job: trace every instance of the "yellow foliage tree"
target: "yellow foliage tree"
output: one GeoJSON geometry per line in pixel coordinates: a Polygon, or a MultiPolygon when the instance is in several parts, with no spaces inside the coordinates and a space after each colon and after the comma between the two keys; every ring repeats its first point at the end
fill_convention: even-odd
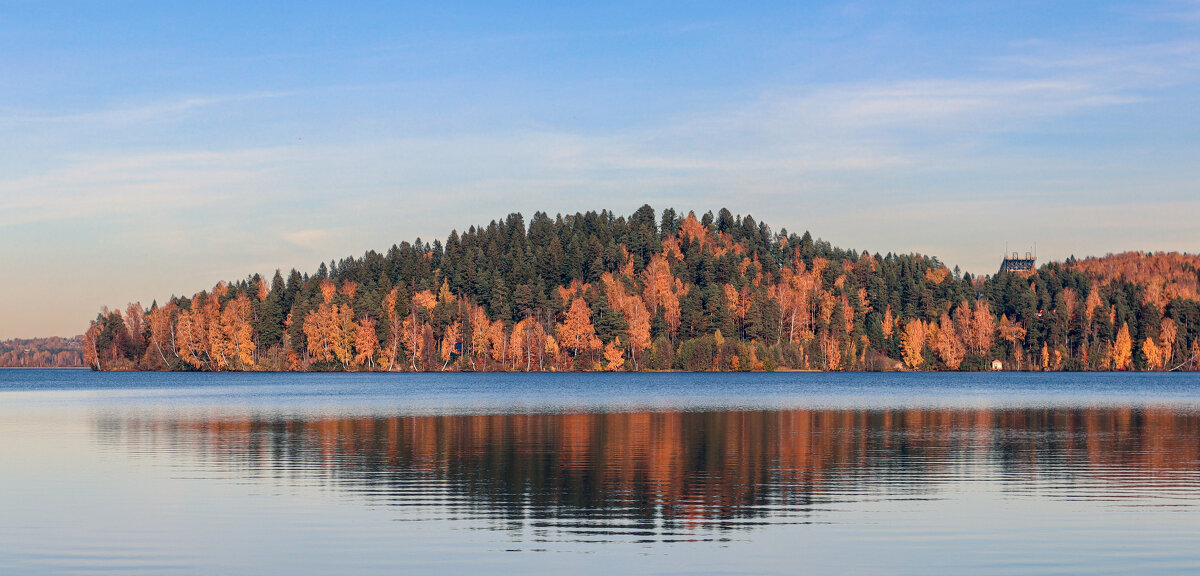
{"type": "Polygon", "coordinates": [[[619,345],[618,340],[615,338],[606,345],[603,355],[606,363],[605,370],[610,371],[620,371],[624,369],[623,347],[619,345]]]}
{"type": "Polygon", "coordinates": [[[432,310],[437,304],[437,297],[429,290],[423,290],[414,294],[412,301],[413,308],[419,308],[425,311],[432,310]]]}
{"type": "Polygon", "coordinates": [[[1009,342],[1017,361],[1019,367],[1023,357],[1023,348],[1017,344],[1023,342],[1027,332],[1025,328],[1019,323],[1008,319],[1006,315],[1002,315],[997,328],[997,331],[1001,339],[1009,342]]]}
{"type": "Polygon", "coordinates": [[[469,355],[472,368],[476,368],[477,360],[481,363],[481,368],[485,366],[488,357],[489,343],[488,335],[491,325],[482,306],[472,305],[468,308],[467,317],[470,323],[470,336],[469,355]]]}
{"type": "Polygon", "coordinates": [[[560,347],[554,336],[547,334],[545,342],[545,352],[552,362],[552,370],[558,370],[559,366],[560,347]]]}
{"type": "Polygon", "coordinates": [[[1165,318],[1161,321],[1160,328],[1159,344],[1162,349],[1161,354],[1164,366],[1173,362],[1174,356],[1174,349],[1178,334],[1178,329],[1176,323],[1170,318],[1165,318]]]}
{"type": "Polygon", "coordinates": [[[508,348],[508,340],[503,321],[497,320],[490,324],[488,332],[488,340],[492,359],[503,367],[506,363],[508,348]]]}
{"type": "Polygon", "coordinates": [[[252,313],[252,305],[249,297],[245,292],[227,303],[225,310],[221,313],[220,328],[225,347],[231,352],[231,359],[237,361],[239,370],[253,367],[256,346],[254,342],[254,331],[251,323],[252,313]]]}
{"type": "Polygon", "coordinates": [[[178,311],[177,305],[173,302],[168,302],[165,306],[154,309],[147,316],[148,331],[150,339],[147,354],[154,353],[159,359],[164,367],[170,364],[168,353],[173,357],[178,357],[173,331],[172,322],[176,320],[175,316],[178,311]]]}
{"type": "Polygon", "coordinates": [[[399,313],[397,309],[399,292],[399,288],[393,287],[383,299],[381,306],[383,314],[381,318],[387,318],[387,342],[379,354],[381,367],[385,370],[392,370],[396,364],[402,337],[403,327],[399,318],[399,313]]]}
{"type": "Polygon", "coordinates": [[[329,337],[333,344],[332,349],[334,356],[344,369],[351,367],[355,358],[354,345],[357,330],[353,315],[353,310],[349,304],[333,305],[333,323],[329,337]]]}
{"type": "Polygon", "coordinates": [[[222,281],[214,287],[213,292],[202,299],[202,303],[198,301],[193,301],[193,311],[199,313],[193,319],[198,321],[203,328],[203,333],[207,338],[207,348],[209,367],[215,370],[225,370],[229,365],[229,360],[233,353],[233,348],[220,326],[221,315],[220,298],[226,295],[228,291],[227,285],[222,281]]]}
{"type": "Polygon", "coordinates": [[[943,363],[951,370],[957,370],[965,359],[966,350],[958,331],[948,313],[943,312],[940,318],[936,333],[932,339],[932,347],[934,352],[943,363]]]}
{"type": "Polygon", "coordinates": [[[1163,356],[1163,349],[1155,343],[1153,339],[1148,337],[1144,341],[1142,347],[1143,353],[1146,359],[1146,366],[1149,371],[1158,371],[1162,370],[1165,360],[1163,356]]]}
{"type": "Polygon", "coordinates": [[[912,369],[918,369],[924,362],[923,350],[925,345],[927,328],[925,323],[918,319],[912,319],[905,326],[901,336],[901,349],[904,362],[912,369]]]}
{"type": "Polygon", "coordinates": [[[591,319],[591,309],[582,298],[576,298],[571,303],[563,323],[558,325],[558,338],[560,345],[573,351],[573,356],[577,357],[581,351],[588,351],[595,350],[599,344],[591,319]]]}
{"type": "Polygon", "coordinates": [[[669,332],[668,336],[673,338],[677,334],[681,319],[681,313],[679,297],[687,294],[687,289],[680,280],[675,278],[671,272],[669,263],[664,255],[660,254],[653,256],[643,272],[643,281],[644,285],[643,296],[649,315],[653,316],[661,306],[669,332]]]}
{"type": "Polygon", "coordinates": [[[975,303],[966,337],[967,346],[970,352],[979,355],[985,355],[990,351],[996,331],[995,319],[991,313],[987,301],[980,299],[975,303]]]}
{"type": "Polygon", "coordinates": [[[356,323],[354,344],[355,354],[353,361],[355,368],[365,366],[372,371],[375,367],[375,358],[379,345],[376,329],[376,321],[369,317],[363,317],[356,323]]]}
{"type": "Polygon", "coordinates": [[[176,324],[175,337],[180,358],[186,363],[197,369],[203,368],[204,364],[203,357],[207,355],[207,338],[204,332],[202,322],[198,320],[196,312],[182,311],[176,324]]]}
{"type": "Polygon", "coordinates": [[[1129,367],[1132,355],[1132,342],[1127,322],[1123,323],[1116,338],[1112,344],[1110,356],[1113,370],[1125,370],[1129,367]]]}
{"type": "Polygon", "coordinates": [[[323,279],[319,285],[319,289],[322,294],[323,300],[327,304],[332,302],[333,296],[337,293],[337,289],[333,282],[328,279],[323,279]]]}
{"type": "Polygon", "coordinates": [[[333,337],[335,332],[336,324],[334,305],[323,301],[315,310],[310,310],[303,320],[302,329],[306,338],[308,355],[317,362],[331,362],[334,358],[334,349],[335,343],[333,337]]]}
{"type": "Polygon", "coordinates": [[[443,361],[442,371],[445,371],[451,359],[452,355],[456,353],[457,347],[461,332],[461,323],[457,321],[447,327],[446,331],[443,337],[440,349],[440,356],[443,361]]]}
{"type": "Polygon", "coordinates": [[[424,340],[423,336],[425,325],[414,315],[409,315],[404,321],[402,325],[401,342],[405,348],[409,351],[410,367],[414,371],[418,369],[418,360],[422,355],[424,351],[424,340]]]}
{"type": "Polygon", "coordinates": [[[824,353],[826,364],[826,369],[833,371],[839,370],[841,365],[842,355],[839,343],[837,339],[827,335],[822,338],[821,343],[824,353]]]}

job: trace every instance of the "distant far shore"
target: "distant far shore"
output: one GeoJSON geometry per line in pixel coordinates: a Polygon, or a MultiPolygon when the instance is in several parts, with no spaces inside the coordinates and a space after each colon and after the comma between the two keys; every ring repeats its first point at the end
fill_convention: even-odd
{"type": "Polygon", "coordinates": [[[49,366],[45,367],[33,366],[0,366],[0,370],[91,370],[85,366],[49,366]]]}
{"type": "Polygon", "coordinates": [[[530,371],[438,370],[377,371],[365,370],[354,371],[334,370],[222,370],[218,371],[186,370],[105,369],[95,370],[84,367],[0,367],[0,369],[25,370],[88,370],[107,373],[163,373],[186,374],[351,374],[393,375],[406,374],[471,374],[486,375],[509,374],[571,374],[578,375],[601,374],[623,374],[628,375],[651,374],[762,374],[781,373],[842,374],[857,373],[861,374],[876,373],[941,374],[1020,374],[1085,372],[1094,374],[1111,373],[1190,373],[1192,370],[1091,370],[1087,371],[1067,370],[916,370],[907,369],[887,370],[830,370],[790,368],[780,367],[773,370],[748,370],[728,371],[664,369],[631,371],[581,370],[570,371],[534,370],[530,371]]]}

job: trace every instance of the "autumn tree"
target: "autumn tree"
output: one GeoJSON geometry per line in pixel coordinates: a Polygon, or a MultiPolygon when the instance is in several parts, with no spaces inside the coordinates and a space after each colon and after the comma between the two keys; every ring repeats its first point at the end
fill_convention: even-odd
{"type": "Polygon", "coordinates": [[[205,360],[208,355],[207,336],[202,316],[195,311],[184,311],[179,315],[175,331],[175,338],[181,360],[194,369],[202,369],[205,365],[205,360]]]}
{"type": "Polygon", "coordinates": [[[607,344],[604,350],[605,370],[610,371],[620,371],[624,369],[623,347],[619,344],[618,339],[614,339],[607,344]]]}
{"type": "Polygon", "coordinates": [[[1170,318],[1163,318],[1160,324],[1159,340],[1159,344],[1164,367],[1173,362],[1175,357],[1174,349],[1178,336],[1178,328],[1176,322],[1170,318]]]}
{"type": "Polygon", "coordinates": [[[386,343],[380,354],[380,363],[384,370],[393,370],[396,364],[402,339],[404,328],[399,318],[399,314],[397,309],[399,297],[399,287],[393,287],[383,299],[381,305],[383,317],[387,319],[387,338],[386,343]]]}
{"type": "Polygon", "coordinates": [[[178,358],[178,353],[175,343],[175,335],[173,327],[178,311],[178,305],[172,301],[164,306],[153,308],[147,316],[149,343],[146,355],[152,355],[157,358],[163,368],[170,367],[173,360],[178,358]]]}
{"type": "Polygon", "coordinates": [[[354,348],[355,354],[352,365],[356,368],[365,366],[370,370],[375,369],[375,357],[378,352],[379,344],[376,329],[376,321],[368,316],[362,316],[355,326],[354,348]]]}
{"type": "Polygon", "coordinates": [[[951,370],[957,370],[965,358],[966,349],[959,334],[958,329],[951,319],[948,313],[943,312],[932,340],[932,349],[939,359],[951,370]]]}
{"type": "Polygon", "coordinates": [[[409,315],[404,321],[401,342],[409,352],[410,360],[410,369],[417,371],[419,362],[427,349],[426,337],[427,321],[429,313],[437,304],[437,297],[430,290],[422,290],[414,294],[411,301],[409,315]]]}
{"type": "Polygon", "coordinates": [[[1162,370],[1165,360],[1163,356],[1163,350],[1153,339],[1148,337],[1144,341],[1142,345],[1142,349],[1146,362],[1146,368],[1151,371],[1158,371],[1162,370]]]}
{"type": "Polygon", "coordinates": [[[905,324],[901,337],[901,349],[904,361],[911,369],[917,369],[923,365],[924,361],[923,353],[926,340],[927,328],[925,323],[919,319],[912,319],[905,324]]]}
{"type": "Polygon", "coordinates": [[[331,332],[328,337],[332,344],[333,356],[343,369],[351,368],[355,356],[354,351],[354,344],[356,337],[357,328],[354,320],[352,307],[348,304],[341,304],[332,306],[332,315],[333,321],[330,327],[331,332]]]}
{"type": "Polygon", "coordinates": [[[842,355],[839,342],[834,338],[827,334],[821,338],[823,356],[825,361],[825,370],[837,371],[841,368],[842,355]]]}
{"type": "Polygon", "coordinates": [[[574,358],[578,358],[579,352],[596,350],[601,345],[591,322],[591,311],[582,298],[576,298],[571,303],[563,323],[558,325],[557,332],[560,345],[571,350],[574,358]]]}
{"type": "Polygon", "coordinates": [[[461,323],[456,321],[447,328],[442,340],[440,351],[440,356],[443,362],[442,371],[445,371],[453,355],[457,353],[461,329],[461,323]]]}
{"type": "Polygon", "coordinates": [[[236,367],[243,370],[254,367],[256,346],[251,321],[251,301],[246,293],[242,293],[228,302],[220,317],[220,330],[223,348],[228,351],[229,359],[227,365],[236,367]]]}
{"type": "Polygon", "coordinates": [[[610,273],[606,273],[602,279],[609,302],[618,312],[623,317],[626,327],[624,331],[630,352],[630,356],[636,371],[639,367],[638,359],[641,353],[651,346],[650,329],[650,314],[642,299],[628,290],[623,283],[610,273]]]}
{"type": "Polygon", "coordinates": [[[984,300],[976,300],[969,324],[965,330],[965,342],[969,351],[977,355],[986,355],[991,349],[996,330],[995,320],[990,311],[988,303],[984,300]]]}
{"type": "Polygon", "coordinates": [[[1132,355],[1132,342],[1127,322],[1123,323],[1116,337],[1111,346],[1110,359],[1110,363],[1113,370],[1125,370],[1129,368],[1132,355]]]}
{"type": "Polygon", "coordinates": [[[681,318],[681,311],[679,298],[687,293],[688,288],[672,274],[668,259],[663,255],[654,255],[643,272],[643,279],[644,287],[643,296],[648,315],[653,316],[661,309],[668,328],[668,338],[672,339],[678,334],[681,318]]]}
{"type": "Polygon", "coordinates": [[[90,324],[83,338],[83,343],[82,352],[84,364],[94,370],[101,370],[100,353],[97,340],[101,328],[98,320],[94,320],[90,324]]]}
{"type": "Polygon", "coordinates": [[[1018,344],[1023,341],[1028,331],[1019,323],[1009,319],[1006,315],[1002,315],[997,328],[1000,338],[1008,342],[1017,360],[1019,369],[1022,359],[1022,347],[1018,344]]]}
{"type": "Polygon", "coordinates": [[[336,345],[337,329],[336,311],[333,304],[326,302],[320,304],[318,308],[308,313],[303,320],[303,330],[307,343],[307,352],[312,359],[318,362],[331,362],[335,359],[334,350],[336,345]]]}

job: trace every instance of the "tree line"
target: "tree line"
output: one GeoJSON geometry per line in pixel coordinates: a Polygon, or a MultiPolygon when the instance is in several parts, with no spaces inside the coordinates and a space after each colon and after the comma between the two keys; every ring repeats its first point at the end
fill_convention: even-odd
{"type": "Polygon", "coordinates": [[[449,236],[446,240],[404,242],[387,250],[320,264],[314,274],[276,271],[271,278],[255,275],[160,304],[101,311],[82,338],[84,363],[96,370],[483,371],[710,370],[986,370],[996,361],[1010,370],[1195,370],[1200,352],[1200,256],[1175,253],[1130,253],[1046,264],[1031,272],[972,277],[923,254],[873,254],[838,248],[805,232],[798,235],[723,209],[698,216],[644,206],[626,218],[607,211],[551,216],[538,211],[527,223],[521,213],[449,236]]]}
{"type": "Polygon", "coordinates": [[[83,367],[82,335],[69,338],[59,337],[21,339],[12,339],[0,341],[0,368],[40,368],[83,367]]]}

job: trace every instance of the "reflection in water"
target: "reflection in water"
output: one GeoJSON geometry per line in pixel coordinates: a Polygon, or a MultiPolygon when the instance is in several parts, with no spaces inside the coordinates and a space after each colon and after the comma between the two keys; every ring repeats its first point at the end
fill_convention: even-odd
{"type": "Polygon", "coordinates": [[[351,494],[369,503],[394,505],[405,520],[446,519],[494,530],[506,530],[527,541],[663,541],[732,538],[738,529],[781,523],[854,522],[847,508],[888,500],[947,498],[946,491],[986,482],[1014,498],[1044,497],[1119,502],[1134,498],[1140,506],[1173,505],[1195,509],[1200,481],[1200,415],[1190,411],[1153,408],[926,410],[826,410],[534,414],[333,418],[250,415],[114,412],[102,414],[96,422],[100,444],[140,453],[174,453],[206,469],[219,469],[268,482],[317,484],[351,494]]]}

